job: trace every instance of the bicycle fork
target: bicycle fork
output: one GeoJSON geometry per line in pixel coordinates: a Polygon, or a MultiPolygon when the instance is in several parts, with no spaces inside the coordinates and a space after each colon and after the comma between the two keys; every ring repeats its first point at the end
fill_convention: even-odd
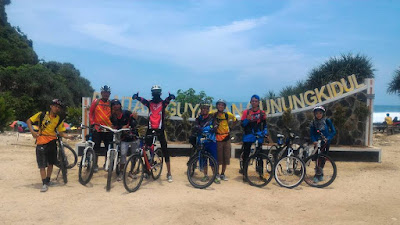
{"type": "Polygon", "coordinates": [[[114,160],[113,170],[116,170],[117,163],[118,157],[118,151],[115,149],[111,149],[108,151],[107,152],[107,160],[106,162],[105,169],[107,172],[109,167],[110,161],[110,159],[111,151],[114,151],[115,152],[114,157],[113,161],[114,160]]]}

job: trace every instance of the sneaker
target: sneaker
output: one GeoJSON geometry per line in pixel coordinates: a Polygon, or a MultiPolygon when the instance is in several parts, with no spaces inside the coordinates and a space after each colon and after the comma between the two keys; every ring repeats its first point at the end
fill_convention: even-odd
{"type": "Polygon", "coordinates": [[[214,181],[216,184],[220,184],[221,178],[220,180],[220,176],[218,173],[214,181]]]}
{"type": "Polygon", "coordinates": [[[226,181],[228,181],[228,178],[223,174],[221,174],[220,179],[226,181]]]}
{"type": "Polygon", "coordinates": [[[318,183],[319,182],[319,178],[316,176],[314,176],[313,181],[314,183],[318,183]]]}
{"type": "Polygon", "coordinates": [[[94,168],[94,172],[97,173],[98,171],[98,165],[95,165],[94,168]]]}
{"type": "Polygon", "coordinates": [[[117,181],[122,181],[123,177],[123,174],[121,174],[117,177],[117,181]]]}
{"type": "Polygon", "coordinates": [[[172,175],[168,174],[167,175],[167,181],[171,183],[173,180],[172,179],[172,175]]]}
{"type": "Polygon", "coordinates": [[[322,175],[321,174],[318,178],[319,181],[323,181],[324,180],[324,176],[322,175]]]}
{"type": "Polygon", "coordinates": [[[209,179],[210,178],[206,175],[200,180],[203,182],[207,182],[209,179]]]}
{"type": "Polygon", "coordinates": [[[47,186],[55,186],[57,184],[55,182],[51,181],[50,180],[47,184],[47,186]]]}
{"type": "Polygon", "coordinates": [[[46,192],[48,189],[48,185],[47,184],[43,184],[42,189],[41,187],[40,192],[46,192]]]}

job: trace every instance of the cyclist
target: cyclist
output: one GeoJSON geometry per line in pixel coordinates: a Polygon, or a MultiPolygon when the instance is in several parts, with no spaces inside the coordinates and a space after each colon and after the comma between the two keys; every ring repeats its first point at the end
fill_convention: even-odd
{"type": "Polygon", "coordinates": [[[238,122],[236,118],[232,113],[224,111],[226,107],[226,103],[224,99],[219,99],[216,103],[217,112],[214,113],[214,117],[216,121],[217,130],[216,133],[218,161],[218,171],[219,173],[219,165],[222,165],[221,175],[218,173],[216,178],[219,182],[222,178],[222,180],[227,181],[228,179],[225,174],[226,168],[230,164],[231,148],[230,132],[229,125],[229,120],[233,122],[232,126],[235,126],[237,122],[238,122]]]}
{"type": "MultiPolygon", "coordinates": [[[[241,125],[244,131],[243,140],[243,162],[245,163],[249,157],[251,146],[256,140],[256,135],[259,135],[260,137],[258,141],[260,145],[259,144],[259,148],[262,148],[262,144],[264,139],[268,134],[266,119],[266,113],[259,108],[260,98],[258,95],[253,95],[250,100],[251,108],[244,110],[241,119],[241,125]]],[[[243,168],[247,168],[247,165],[243,165],[243,168]]],[[[239,173],[244,173],[240,169],[239,173]]]]}
{"type": "MultiPolygon", "coordinates": [[[[111,112],[111,107],[109,98],[111,93],[111,88],[107,85],[101,86],[101,99],[94,99],[91,105],[89,113],[89,120],[90,124],[98,124],[107,126],[111,126],[112,124],[110,120],[111,112]]],[[[103,142],[106,148],[108,148],[109,144],[113,140],[113,136],[112,132],[102,130],[99,126],[95,126],[95,130],[92,135],[92,138],[95,143],[94,148],[95,152],[99,155],[101,142],[103,142]]],[[[94,172],[98,172],[98,165],[97,161],[98,157],[97,156],[94,168],[94,172]]],[[[105,159],[105,163],[106,161],[108,159],[105,159]]],[[[103,169],[105,165],[104,162],[103,169]]],[[[107,155],[104,156],[107,157],[107,155]]]]}
{"type": "Polygon", "coordinates": [[[165,115],[165,110],[168,105],[172,99],[175,99],[175,95],[171,94],[164,100],[161,99],[161,95],[162,91],[161,86],[157,85],[153,85],[151,89],[152,96],[152,100],[149,101],[143,98],[138,96],[138,93],[133,95],[131,99],[136,99],[140,101],[144,105],[148,107],[149,111],[149,123],[146,135],[151,135],[154,130],[157,136],[160,143],[167,167],[168,172],[167,173],[167,178],[168,182],[173,182],[172,178],[170,164],[170,158],[169,153],[167,148],[167,144],[165,136],[165,127],[164,123],[165,115]]]}
{"type": "MultiPolygon", "coordinates": [[[[208,138],[207,142],[204,143],[204,147],[206,151],[209,151],[212,156],[217,162],[218,164],[217,157],[217,146],[215,132],[215,122],[214,117],[210,115],[209,110],[210,112],[210,104],[205,101],[200,104],[200,110],[201,108],[200,115],[196,118],[195,125],[194,133],[195,133],[197,137],[195,137],[196,140],[192,141],[192,145],[196,145],[197,139],[198,141],[202,136],[202,134],[207,134],[208,138]]],[[[204,167],[204,175],[205,175],[202,180],[205,182],[209,179],[208,174],[207,167],[208,166],[204,167]]],[[[214,182],[219,184],[221,182],[218,180],[216,178],[214,182]]]]}
{"type": "Polygon", "coordinates": [[[36,157],[37,163],[39,168],[43,186],[40,190],[42,192],[46,192],[51,183],[50,180],[53,168],[53,165],[57,163],[57,153],[56,134],[55,130],[57,129],[61,136],[65,138],[71,139],[74,137],[64,133],[66,129],[59,115],[62,111],[64,106],[62,102],[57,99],[53,99],[50,104],[50,111],[46,112],[39,112],[34,115],[27,120],[27,124],[30,131],[32,135],[36,140],[36,157]],[[32,125],[32,124],[38,121],[38,125],[39,129],[38,132],[35,132],[32,125]],[[46,171],[46,166],[47,168],[47,174],[46,171]]]}
{"type": "MultiPolygon", "coordinates": [[[[121,102],[117,99],[113,99],[111,102],[111,115],[110,119],[112,123],[112,127],[115,129],[129,128],[132,130],[125,132],[123,132],[121,136],[121,144],[120,148],[121,152],[120,159],[120,171],[124,171],[124,167],[126,162],[126,157],[129,149],[131,154],[140,147],[140,143],[138,139],[139,134],[136,128],[138,115],[127,110],[122,110],[121,102]]],[[[124,173],[120,173],[116,181],[121,181],[124,173]]]]}
{"type": "MultiPolygon", "coordinates": [[[[321,149],[321,153],[328,154],[331,141],[336,134],[335,128],[331,120],[325,117],[326,109],[322,106],[316,106],[313,110],[314,115],[314,119],[311,123],[310,128],[310,136],[316,149],[318,142],[318,138],[320,138],[320,134],[317,132],[320,131],[326,139],[322,140],[321,146],[325,145],[325,149],[321,149]]],[[[312,181],[316,183],[323,180],[323,172],[322,170],[326,161],[320,161],[318,167],[316,167],[315,175],[312,181]]]]}

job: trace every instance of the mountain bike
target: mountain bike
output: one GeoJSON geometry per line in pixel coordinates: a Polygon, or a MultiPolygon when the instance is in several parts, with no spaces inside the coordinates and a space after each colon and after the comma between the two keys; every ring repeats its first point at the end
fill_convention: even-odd
{"type": "Polygon", "coordinates": [[[323,134],[318,129],[317,133],[319,133],[320,137],[318,140],[317,148],[315,150],[309,157],[305,159],[306,172],[304,180],[309,185],[313,187],[323,188],[329,186],[335,179],[337,175],[337,168],[335,163],[332,158],[322,152],[326,147],[327,141],[323,134]]]}
{"type": "Polygon", "coordinates": [[[105,167],[104,170],[108,173],[107,177],[107,181],[106,190],[110,192],[111,186],[111,184],[112,174],[115,169],[117,176],[120,172],[119,159],[119,149],[121,141],[121,135],[123,131],[130,131],[130,128],[114,129],[110,127],[102,125],[99,125],[101,130],[102,129],[107,130],[113,133],[113,141],[109,144],[107,152],[107,159],[105,163],[105,167]]]}
{"type": "Polygon", "coordinates": [[[249,182],[250,185],[258,187],[262,187],[268,184],[271,180],[273,176],[273,170],[274,166],[267,154],[262,151],[262,144],[261,146],[258,140],[264,136],[256,134],[255,148],[250,153],[249,157],[243,165],[244,170],[243,171],[245,180],[249,182]]]}
{"type": "Polygon", "coordinates": [[[67,144],[63,142],[62,137],[56,128],[55,133],[56,131],[56,135],[57,151],[58,149],[57,156],[57,163],[55,164],[59,169],[58,173],[57,174],[56,180],[58,180],[58,177],[61,171],[63,179],[65,185],[68,181],[67,174],[67,169],[71,169],[72,168],[76,165],[77,161],[77,155],[75,151],[67,144]]]}
{"type": "Polygon", "coordinates": [[[144,143],[140,149],[137,149],[137,151],[129,157],[125,165],[123,175],[123,181],[125,189],[129,192],[134,192],[139,189],[144,177],[149,177],[150,173],[154,180],[158,179],[161,175],[163,164],[163,157],[161,148],[156,148],[157,135],[153,129],[152,134],[140,138],[141,142],[144,143]]]}
{"type": "Polygon", "coordinates": [[[293,188],[299,185],[303,181],[305,174],[305,165],[302,159],[300,159],[297,155],[299,152],[301,145],[296,151],[293,147],[293,144],[296,139],[300,138],[294,134],[291,130],[287,128],[289,132],[289,136],[286,140],[285,145],[280,147],[281,149],[278,154],[274,156],[274,160],[276,163],[274,169],[274,176],[276,181],[280,186],[288,188],[293,188]]]}
{"type": "Polygon", "coordinates": [[[85,143],[85,147],[82,154],[81,161],[79,167],[79,181],[82,185],[86,185],[91,179],[93,175],[95,163],[96,161],[96,155],[94,151],[94,147],[95,143],[92,140],[92,138],[93,126],[88,127],[90,126],[81,125],[81,128],[86,129],[90,129],[89,133],[89,137],[87,141],[85,143]]]}
{"type": "Polygon", "coordinates": [[[214,181],[217,175],[218,171],[218,166],[217,162],[213,156],[206,150],[206,144],[213,141],[209,138],[210,134],[211,133],[205,132],[199,138],[198,136],[196,143],[194,147],[194,153],[189,159],[187,166],[188,166],[187,171],[187,176],[190,183],[196,188],[203,189],[209,187],[214,181]],[[210,177],[208,174],[209,170],[212,174],[210,177]]]}

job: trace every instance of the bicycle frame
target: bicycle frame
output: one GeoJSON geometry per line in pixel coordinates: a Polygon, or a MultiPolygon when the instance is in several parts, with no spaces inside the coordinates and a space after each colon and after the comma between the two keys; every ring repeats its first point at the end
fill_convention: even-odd
{"type": "Polygon", "coordinates": [[[113,139],[112,143],[109,144],[107,152],[107,160],[105,166],[105,170],[108,171],[110,162],[110,157],[109,157],[112,151],[115,151],[114,164],[112,169],[115,170],[116,170],[118,159],[118,149],[113,147],[115,143],[118,146],[120,146],[120,136],[123,131],[130,131],[130,129],[128,128],[124,128],[117,130],[107,126],[102,125],[98,125],[100,126],[100,128],[113,132],[113,139]]]}
{"type": "MultiPolygon", "coordinates": [[[[144,162],[146,166],[146,168],[149,172],[152,168],[152,166],[149,161],[147,154],[147,149],[151,150],[150,151],[150,155],[154,158],[154,151],[156,146],[157,136],[153,130],[152,137],[152,143],[149,147],[145,142],[141,149],[140,155],[144,158],[144,162]]],[[[145,139],[144,142],[146,141],[145,139]]]]}

